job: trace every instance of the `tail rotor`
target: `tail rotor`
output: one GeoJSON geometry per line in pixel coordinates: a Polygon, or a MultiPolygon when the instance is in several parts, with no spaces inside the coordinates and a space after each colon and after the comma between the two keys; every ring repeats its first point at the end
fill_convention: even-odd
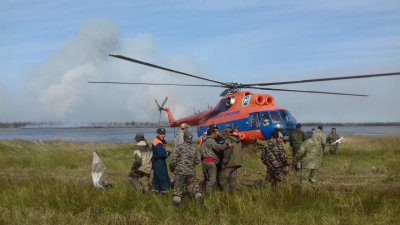
{"type": "Polygon", "coordinates": [[[168,99],[168,97],[166,97],[162,103],[161,106],[155,98],[155,102],[159,111],[159,125],[161,125],[161,113],[164,109],[164,105],[165,105],[168,99]]]}

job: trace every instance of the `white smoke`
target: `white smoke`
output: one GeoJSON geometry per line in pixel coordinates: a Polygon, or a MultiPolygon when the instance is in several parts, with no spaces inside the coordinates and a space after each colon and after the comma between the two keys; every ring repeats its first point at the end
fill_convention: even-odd
{"type": "Polygon", "coordinates": [[[119,37],[118,29],[112,24],[106,21],[93,21],[83,24],[78,34],[66,43],[62,48],[50,55],[48,59],[30,74],[27,84],[28,89],[18,90],[26,93],[29,103],[18,106],[30,110],[29,114],[24,114],[22,120],[45,121],[51,120],[76,122],[89,121],[158,121],[158,113],[154,99],[161,101],[168,95],[169,101],[166,105],[170,107],[177,118],[193,113],[192,107],[200,105],[206,106],[211,98],[204,98],[205,93],[211,93],[203,91],[202,98],[196,94],[201,89],[191,88],[180,88],[165,86],[114,85],[96,84],[89,84],[88,81],[148,82],[161,83],[198,83],[198,80],[189,79],[170,73],[161,71],[107,56],[111,53],[120,54],[183,71],[190,73],[198,73],[194,62],[184,59],[176,59],[160,60],[157,54],[157,48],[151,35],[143,34],[123,40],[119,37]]]}

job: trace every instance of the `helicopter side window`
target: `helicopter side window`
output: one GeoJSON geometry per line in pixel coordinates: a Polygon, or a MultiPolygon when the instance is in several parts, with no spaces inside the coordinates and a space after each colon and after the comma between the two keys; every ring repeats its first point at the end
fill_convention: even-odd
{"type": "Polygon", "coordinates": [[[259,126],[259,114],[257,113],[253,114],[250,116],[250,124],[252,128],[258,128],[259,126]]]}
{"type": "Polygon", "coordinates": [[[281,120],[281,119],[279,115],[278,111],[270,111],[270,115],[272,120],[272,122],[280,122],[281,120]]]}

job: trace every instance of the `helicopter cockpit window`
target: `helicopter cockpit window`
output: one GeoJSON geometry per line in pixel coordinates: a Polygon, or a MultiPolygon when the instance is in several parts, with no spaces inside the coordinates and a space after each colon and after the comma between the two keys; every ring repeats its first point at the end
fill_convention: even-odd
{"type": "Polygon", "coordinates": [[[227,101],[226,99],[222,99],[219,103],[218,108],[218,112],[223,112],[227,110],[228,110],[229,107],[227,105],[227,101]]]}
{"type": "Polygon", "coordinates": [[[260,118],[261,120],[259,121],[263,124],[261,125],[268,126],[270,122],[270,118],[269,117],[268,112],[261,112],[260,115],[261,115],[260,118]]]}
{"type": "Polygon", "coordinates": [[[258,128],[259,126],[259,114],[257,113],[253,114],[250,116],[250,124],[252,128],[258,128]]]}
{"type": "Polygon", "coordinates": [[[278,111],[270,111],[270,115],[272,120],[272,122],[281,122],[281,119],[279,114],[278,111]]]}

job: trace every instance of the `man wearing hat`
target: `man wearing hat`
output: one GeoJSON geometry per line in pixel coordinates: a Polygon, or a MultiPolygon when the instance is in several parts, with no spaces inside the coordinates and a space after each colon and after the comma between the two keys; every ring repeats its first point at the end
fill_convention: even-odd
{"type": "Polygon", "coordinates": [[[229,148],[224,151],[224,156],[222,162],[222,169],[220,177],[220,181],[222,190],[227,191],[231,191],[235,189],[236,185],[236,173],[238,168],[240,168],[243,160],[242,153],[243,147],[242,149],[242,144],[239,137],[239,133],[234,131],[230,125],[225,126],[225,142],[233,145],[233,148],[229,148]]]}
{"type": "Polygon", "coordinates": [[[182,123],[179,130],[176,134],[175,147],[179,145],[179,144],[183,144],[184,143],[184,139],[183,138],[184,134],[188,129],[190,126],[188,124],[184,123],[182,123]]]}
{"type": "Polygon", "coordinates": [[[178,145],[175,151],[172,155],[172,159],[169,166],[170,170],[174,174],[175,180],[173,195],[173,204],[178,206],[181,202],[181,200],[183,193],[185,185],[190,193],[194,194],[196,200],[202,202],[202,195],[196,177],[196,173],[195,166],[201,162],[200,155],[196,147],[192,143],[193,135],[190,131],[186,131],[183,136],[184,143],[178,145]]]}
{"type": "Polygon", "coordinates": [[[164,128],[158,128],[156,137],[153,141],[152,147],[153,157],[152,163],[154,174],[152,182],[152,187],[153,191],[159,193],[163,193],[161,194],[167,193],[170,187],[170,182],[166,163],[165,159],[169,156],[170,152],[166,150],[165,145],[166,145],[165,136],[166,132],[164,128]]]}
{"type": "Polygon", "coordinates": [[[137,133],[135,137],[136,142],[134,146],[134,157],[133,162],[129,176],[128,180],[136,189],[141,191],[148,190],[150,184],[149,180],[152,167],[152,163],[151,160],[153,155],[151,149],[149,145],[146,141],[143,133],[137,133]]]}

